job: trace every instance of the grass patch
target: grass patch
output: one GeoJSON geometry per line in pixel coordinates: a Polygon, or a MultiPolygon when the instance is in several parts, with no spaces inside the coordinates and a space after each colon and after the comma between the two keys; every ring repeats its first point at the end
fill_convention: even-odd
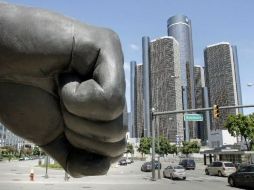
{"type": "MultiPolygon", "coordinates": [[[[53,163],[55,164],[48,164],[48,168],[55,169],[59,169],[59,170],[63,169],[61,165],[57,163],[53,163]]],[[[40,165],[37,166],[41,167],[44,167],[45,169],[46,165],[44,164],[40,165]]]]}

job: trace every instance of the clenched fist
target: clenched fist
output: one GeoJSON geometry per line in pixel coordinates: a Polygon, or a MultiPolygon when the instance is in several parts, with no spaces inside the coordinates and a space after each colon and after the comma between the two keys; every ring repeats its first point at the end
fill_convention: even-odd
{"type": "Polygon", "coordinates": [[[16,134],[29,140],[38,145],[59,162],[68,173],[74,177],[80,177],[84,175],[99,175],[107,172],[111,163],[122,155],[125,149],[125,140],[126,128],[123,124],[123,111],[125,104],[125,82],[123,66],[123,57],[120,43],[116,34],[110,30],[83,24],[75,20],[40,9],[12,5],[5,3],[0,3],[0,122],[16,134]]]}

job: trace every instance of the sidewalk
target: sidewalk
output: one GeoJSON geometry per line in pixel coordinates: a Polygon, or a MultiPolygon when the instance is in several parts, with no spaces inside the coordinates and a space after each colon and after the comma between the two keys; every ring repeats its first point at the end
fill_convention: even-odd
{"type": "MultiPolygon", "coordinates": [[[[158,182],[151,181],[151,173],[138,172],[136,171],[140,164],[132,165],[135,166],[130,168],[123,166],[115,167],[111,167],[107,175],[99,176],[91,176],[79,178],[74,178],[70,177],[68,181],[65,181],[65,171],[61,169],[60,170],[52,169],[48,169],[47,176],[49,177],[45,179],[46,169],[38,166],[36,160],[31,163],[24,161],[20,162],[18,161],[14,161],[10,162],[0,163],[0,168],[2,171],[0,174],[0,184],[7,183],[19,183],[24,184],[22,183],[37,184],[63,184],[67,183],[74,184],[72,183],[85,184],[141,184],[148,183],[154,184],[158,182]],[[32,182],[30,179],[30,170],[33,169],[34,173],[34,179],[32,182]]],[[[159,180],[161,184],[163,180],[159,180]]]]}

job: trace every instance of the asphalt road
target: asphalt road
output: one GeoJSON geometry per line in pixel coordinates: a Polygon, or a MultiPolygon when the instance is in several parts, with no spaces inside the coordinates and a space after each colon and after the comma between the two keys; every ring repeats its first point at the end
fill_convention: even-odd
{"type": "MultiPolygon", "coordinates": [[[[187,170],[187,180],[174,180],[162,178],[155,181],[151,181],[151,172],[141,172],[140,168],[143,162],[141,161],[136,161],[133,163],[126,166],[117,166],[119,167],[112,166],[107,175],[103,176],[76,178],[71,178],[67,181],[64,180],[65,171],[49,169],[48,174],[49,178],[45,179],[45,168],[38,167],[38,160],[34,160],[30,161],[22,161],[0,162],[0,190],[17,190],[15,189],[24,190],[65,190],[69,189],[76,190],[80,189],[97,190],[162,190],[166,189],[183,190],[214,190],[235,189],[237,188],[232,188],[228,185],[226,177],[206,176],[204,172],[204,166],[201,164],[197,164],[197,170],[187,170]],[[35,177],[34,181],[30,181],[29,175],[32,168],[35,174],[35,177]]],[[[170,163],[166,162],[162,162],[162,167],[164,168],[170,163]]]]}

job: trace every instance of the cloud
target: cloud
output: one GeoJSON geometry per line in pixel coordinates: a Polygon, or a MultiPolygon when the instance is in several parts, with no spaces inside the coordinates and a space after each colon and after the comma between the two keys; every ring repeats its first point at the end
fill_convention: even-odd
{"type": "Polygon", "coordinates": [[[135,44],[130,44],[130,48],[135,51],[139,51],[140,48],[138,48],[140,47],[135,44]]]}

